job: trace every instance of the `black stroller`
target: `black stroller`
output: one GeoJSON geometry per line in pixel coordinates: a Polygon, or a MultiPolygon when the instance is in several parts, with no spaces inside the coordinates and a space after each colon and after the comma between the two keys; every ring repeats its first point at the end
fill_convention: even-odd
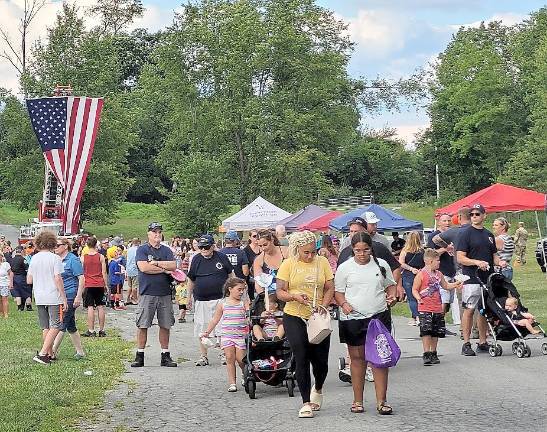
{"type": "Polygon", "coordinates": [[[283,383],[287,388],[289,397],[294,397],[295,379],[294,375],[295,365],[291,349],[286,338],[278,340],[266,340],[258,342],[254,340],[252,329],[253,325],[258,324],[261,318],[261,314],[265,309],[264,293],[257,294],[250,307],[249,315],[250,327],[246,342],[247,346],[246,360],[243,374],[245,391],[251,399],[256,399],[256,383],[261,382],[267,385],[274,386],[278,386],[283,383]]]}
{"type": "MultiPolygon", "coordinates": [[[[512,320],[505,309],[505,302],[509,296],[516,298],[519,304],[520,310],[527,313],[527,309],[521,304],[519,292],[513,283],[497,272],[489,276],[486,286],[481,282],[481,292],[482,306],[479,311],[486,319],[491,333],[494,340],[489,349],[489,354],[493,357],[501,356],[503,351],[501,346],[497,341],[514,341],[512,345],[512,351],[518,358],[530,357],[531,353],[531,349],[526,343],[526,338],[530,333],[525,327],[517,326],[512,320]]],[[[541,348],[542,353],[547,356],[547,343],[543,342],[541,348]]],[[[533,324],[543,333],[543,338],[545,338],[545,332],[538,322],[533,324]]]]}

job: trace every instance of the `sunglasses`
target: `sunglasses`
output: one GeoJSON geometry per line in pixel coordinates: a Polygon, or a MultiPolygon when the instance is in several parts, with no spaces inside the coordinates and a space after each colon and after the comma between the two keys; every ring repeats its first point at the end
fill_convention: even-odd
{"type": "Polygon", "coordinates": [[[471,217],[476,216],[480,216],[483,214],[479,213],[472,212],[471,214],[470,212],[470,215],[471,217]]]}
{"type": "Polygon", "coordinates": [[[256,234],[254,234],[249,237],[253,238],[257,238],[259,236],[256,234]]]}
{"type": "Polygon", "coordinates": [[[209,250],[210,250],[212,246],[211,245],[207,245],[205,246],[198,246],[198,249],[209,250]]]}

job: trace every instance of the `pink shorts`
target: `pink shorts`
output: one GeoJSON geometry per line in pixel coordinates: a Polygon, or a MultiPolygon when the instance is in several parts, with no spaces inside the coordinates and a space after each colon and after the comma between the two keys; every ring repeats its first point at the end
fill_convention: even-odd
{"type": "Polygon", "coordinates": [[[246,346],[245,339],[244,337],[228,335],[224,336],[225,335],[221,336],[221,341],[220,345],[221,349],[227,348],[232,346],[242,350],[246,350],[246,346]]]}

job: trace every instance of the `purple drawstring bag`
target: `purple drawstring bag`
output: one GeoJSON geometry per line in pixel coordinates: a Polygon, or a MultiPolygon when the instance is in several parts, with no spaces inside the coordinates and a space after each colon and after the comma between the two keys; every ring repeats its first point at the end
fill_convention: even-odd
{"type": "Polygon", "coordinates": [[[365,343],[365,358],[374,368],[388,368],[396,365],[401,355],[401,350],[388,330],[382,322],[378,319],[371,319],[368,326],[365,343]]]}

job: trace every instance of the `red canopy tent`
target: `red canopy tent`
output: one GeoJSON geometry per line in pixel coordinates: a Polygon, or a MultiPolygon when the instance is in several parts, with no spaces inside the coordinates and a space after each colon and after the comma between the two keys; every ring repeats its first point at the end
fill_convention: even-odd
{"type": "Polygon", "coordinates": [[[318,217],[298,226],[299,230],[321,231],[325,231],[325,232],[329,230],[329,223],[334,219],[339,216],[343,214],[342,212],[338,211],[330,211],[330,212],[318,217]]]}
{"type": "Polygon", "coordinates": [[[486,188],[474,193],[451,204],[442,208],[436,210],[436,216],[445,213],[451,215],[456,214],[459,208],[466,206],[471,206],[478,203],[484,206],[488,213],[512,211],[541,211],[546,209],[546,200],[547,198],[545,194],[522,188],[496,183],[486,188]]]}

